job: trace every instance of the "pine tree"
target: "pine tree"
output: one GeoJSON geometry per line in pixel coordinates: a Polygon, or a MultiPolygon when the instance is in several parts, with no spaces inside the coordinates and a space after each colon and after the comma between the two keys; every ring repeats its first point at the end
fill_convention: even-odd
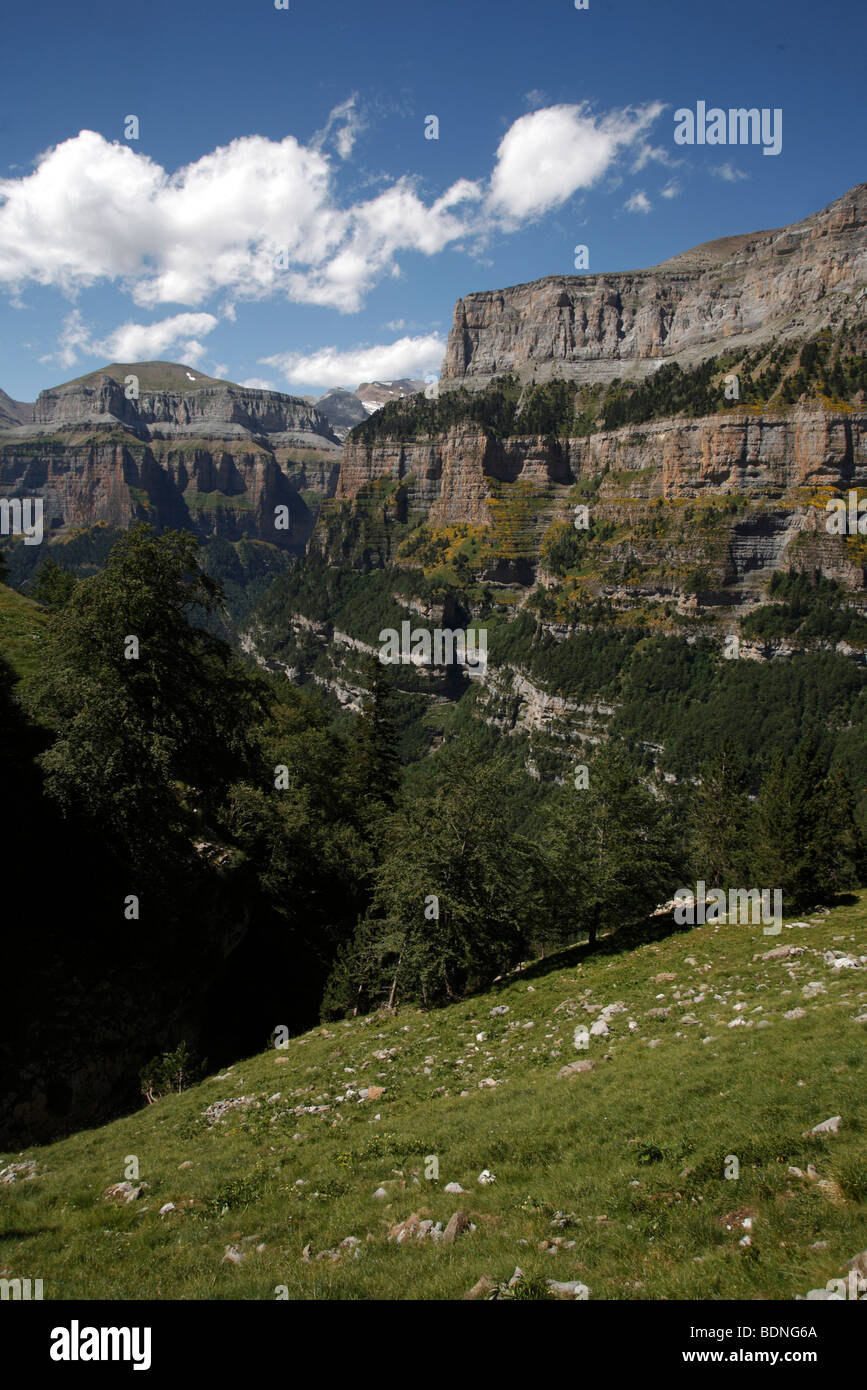
{"type": "Polygon", "coordinates": [[[364,799],[389,811],[395,806],[400,786],[400,767],[395,690],[388,678],[383,664],[377,658],[370,658],[365,668],[367,690],[361,716],[355,728],[356,768],[364,799]]]}
{"type": "Polygon", "coordinates": [[[157,538],[146,525],[135,526],[114,545],[104,571],[77,583],[64,607],[54,615],[41,672],[27,684],[27,698],[31,709],[53,728],[57,738],[41,759],[48,791],[65,812],[82,815],[132,863],[147,861],[152,873],[159,875],[162,856],[178,849],[192,825],[192,804],[205,813],[219,804],[229,784],[243,772],[251,757],[250,728],[264,707],[260,682],[245,671],[224,642],[194,624],[196,615],[214,611],[221,601],[221,587],[198,568],[198,543],[191,533],[169,532],[157,538]],[[129,657],[131,638],[138,643],[138,656],[129,657]]]}
{"type": "Polygon", "coordinates": [[[56,562],[49,554],[42,562],[36,571],[34,585],[30,588],[28,596],[54,610],[62,608],[68,600],[77,583],[76,577],[56,562]]]}
{"type": "Polygon", "coordinates": [[[530,844],[508,824],[507,812],[515,775],[503,765],[457,747],[443,755],[443,770],[436,784],[404,806],[390,822],[383,860],[374,875],[374,905],[348,952],[344,953],[329,988],[330,1004],[349,1007],[354,994],[365,999],[367,1007],[376,1002],[392,1006],[414,998],[427,1006],[485,986],[525,954],[532,929],[539,876],[538,861],[530,844]]]}
{"type": "Polygon", "coordinates": [[[789,758],[779,750],[774,754],[756,804],[753,874],[762,886],[781,889],[786,913],[819,903],[840,890],[856,886],[864,870],[864,845],[855,822],[853,797],[843,770],[839,766],[826,776],[817,744],[812,737],[806,737],[789,758]]]}
{"type": "Polygon", "coordinates": [[[745,863],[752,808],[746,793],[746,763],[731,740],[726,738],[719,751],[701,769],[699,784],[689,795],[689,813],[692,821],[691,852],[696,875],[710,887],[728,887],[742,882],[746,870],[745,863]]]}
{"type": "Polygon", "coordinates": [[[587,788],[575,790],[571,787],[552,806],[553,825],[547,842],[551,872],[549,910],[558,922],[562,940],[572,940],[585,930],[592,950],[603,926],[629,925],[647,915],[677,887],[684,868],[673,813],[663,798],[648,788],[640,772],[623,747],[611,741],[601,749],[590,768],[587,788]]]}

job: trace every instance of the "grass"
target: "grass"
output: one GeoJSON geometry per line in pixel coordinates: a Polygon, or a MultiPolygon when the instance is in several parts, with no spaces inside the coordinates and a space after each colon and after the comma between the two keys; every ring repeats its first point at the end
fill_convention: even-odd
{"type": "Polygon", "coordinates": [[[35,674],[39,665],[39,652],[48,619],[47,612],[35,602],[13,589],[0,584],[0,651],[9,661],[19,678],[35,674]]]}
{"type": "MultiPolygon", "coordinates": [[[[3,1185],[0,1275],[44,1279],[45,1298],[275,1299],[457,1299],[485,1275],[500,1282],[520,1264],[532,1294],[546,1278],[584,1281],[592,1299],[792,1299],[838,1275],[842,1264],[867,1246],[867,1179],[862,1064],[867,1006],[867,892],[768,939],[758,927],[714,925],[677,930],[659,920],[633,940],[609,937],[592,957],[580,946],[502,982],[489,993],[429,1014],[413,1008],[330,1024],[235,1064],[228,1072],[111,1124],[0,1161],[36,1160],[36,1178],[3,1185]],[[416,1212],[444,1222],[458,1209],[476,1226],[451,1244],[388,1241],[388,1228],[416,1212]],[[626,1005],[609,1019],[610,1035],[576,1051],[574,1029],[597,1016],[583,1006],[626,1005]],[[124,1179],[132,1155],[149,1187],[136,1202],[119,1205],[102,1197],[107,1187],[124,1179]],[[203,1112],[216,1101],[253,1097],[211,1125],[203,1112]],[[560,1079],[562,1065],[583,1058],[596,1062],[594,1071],[560,1079]],[[864,957],[858,969],[832,969],[830,952],[864,957]],[[839,1133],[802,1137],[832,1115],[842,1116],[839,1133]],[[803,949],[787,959],[760,959],[778,945],[803,949]],[[347,1090],[383,1086],[381,1097],[361,1101],[347,1090]],[[789,1173],[810,1164],[817,1170],[817,1182],[789,1173]],[[750,1243],[742,1246],[745,1215],[753,1216],[750,1243]],[[224,1260],[228,1245],[244,1254],[241,1264],[224,1260]],[[739,1178],[724,1176],[733,1154],[739,1160],[739,1178]],[[446,1194],[447,1182],[460,1182],[468,1195],[446,1194]],[[481,1187],[476,1178],[487,1167],[497,1180],[481,1187]],[[356,1236],[358,1257],[339,1243],[356,1236]]],[[[263,1038],[280,1021],[262,1018],[263,1038]]]]}

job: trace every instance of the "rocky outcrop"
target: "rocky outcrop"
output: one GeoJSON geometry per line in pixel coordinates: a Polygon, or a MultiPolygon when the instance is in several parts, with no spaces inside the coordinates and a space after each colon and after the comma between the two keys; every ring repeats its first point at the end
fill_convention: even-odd
{"type": "Polygon", "coordinates": [[[777,498],[797,488],[842,490],[859,485],[867,489],[867,410],[832,411],[816,407],[797,407],[773,413],[741,411],[695,419],[678,418],[570,439],[531,436],[496,439],[476,427],[457,425],[441,436],[410,441],[382,440],[370,445],[353,438],[346,442],[336,498],[355,498],[365,484],[384,477],[406,481],[410,506],[429,507],[431,521],[486,524],[492,480],[531,482],[537,490],[571,486],[583,477],[601,478],[601,496],[624,494],[647,501],[659,498],[694,498],[713,493],[758,493],[777,498]]]}
{"type": "Polygon", "coordinates": [[[33,407],[18,408],[16,421],[0,399],[0,493],[6,496],[35,496],[43,498],[45,531],[50,535],[103,523],[120,527],[145,519],[159,527],[191,528],[203,537],[258,538],[299,553],[304,549],[314,521],[309,494],[333,495],[340,456],[339,438],[323,415],[300,398],[203,379],[190,388],[142,390],[131,400],[126,393],[130,375],[143,386],[149,379],[182,379],[193,374],[171,364],[131,364],[42,392],[33,407]]]}
{"type": "Polygon", "coordinates": [[[552,277],[502,290],[470,294],[457,302],[441,375],[442,385],[482,386],[494,376],[513,373],[523,378],[565,377],[591,383],[644,376],[662,361],[676,360],[686,367],[729,347],[748,347],[771,338],[804,337],[839,324],[860,305],[863,312],[867,279],[867,184],[861,184],[821,211],[785,228],[711,241],[646,270],[552,277]]]}
{"type": "Polygon", "coordinates": [[[263,448],[230,440],[223,443],[163,441],[145,443],[132,434],[123,439],[106,430],[84,438],[75,432],[63,436],[18,442],[0,439],[0,494],[39,497],[43,499],[45,532],[48,536],[103,523],[123,528],[141,519],[163,527],[192,529],[202,537],[221,536],[232,541],[251,536],[297,552],[302,551],[313,525],[313,515],[271,452],[263,448]],[[277,530],[275,508],[286,505],[289,525],[277,530]]]}
{"type": "Polygon", "coordinates": [[[100,373],[95,378],[42,391],[34,405],[34,427],[42,430],[93,424],[118,423],[137,428],[145,438],[192,432],[200,435],[214,429],[219,437],[230,437],[234,434],[272,435],[293,434],[307,436],[311,445],[336,447],[340,443],[323,413],[298,398],[271,391],[257,390],[223,383],[187,391],[141,391],[137,399],[127,399],[124,380],[100,373]]]}
{"type": "Polygon", "coordinates": [[[32,423],[34,415],[34,407],[32,403],[20,402],[11,398],[4,391],[0,390],[0,429],[19,426],[23,424],[32,423]]]}

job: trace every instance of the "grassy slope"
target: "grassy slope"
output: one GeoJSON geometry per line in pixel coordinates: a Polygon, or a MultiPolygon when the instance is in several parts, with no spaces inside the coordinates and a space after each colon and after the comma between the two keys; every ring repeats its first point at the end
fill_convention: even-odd
{"type": "Polygon", "coordinates": [[[33,674],[39,663],[39,650],[48,618],[46,611],[35,602],[16,591],[0,584],[0,650],[20,677],[33,674]]]}
{"type": "Polygon", "coordinates": [[[93,386],[101,376],[109,376],[122,384],[127,374],[133,373],[139,377],[139,389],[143,391],[179,391],[187,393],[208,387],[231,384],[223,379],[209,377],[199,371],[186,365],[159,361],[133,363],[114,363],[61,384],[67,386],[83,385],[93,386]]]}
{"type": "Polygon", "coordinates": [[[273,1298],[280,1284],[296,1299],[459,1298],[482,1276],[506,1280],[514,1270],[589,1284],[591,1299],[792,1298],[837,1276],[842,1263],[867,1246],[867,1203],[862,1076],[867,980],[865,968],[834,971],[824,952],[867,953],[867,892],[858,901],[769,939],[758,927],[706,926],[649,939],[632,951],[608,947],[589,959],[580,948],[485,995],[430,1014],[411,1009],[327,1026],[237,1064],[226,1074],[100,1129],[21,1155],[37,1160],[36,1177],[0,1187],[0,1274],[44,1279],[47,1298],[273,1298]],[[422,1209],[443,1222],[459,1208],[477,1225],[451,1245],[387,1242],[387,1227],[422,1209]],[[610,1021],[611,1036],[576,1052],[574,1026],[592,1021],[582,1002],[624,1002],[628,1008],[610,1021]],[[101,1195],[122,1178],[128,1155],[136,1155],[149,1189],[137,1202],[118,1206],[101,1195]],[[209,1103],[238,1096],[259,1097],[260,1108],[239,1107],[211,1129],[201,1115],[209,1103]],[[360,1238],[358,1258],[314,1259],[349,1235],[360,1238]],[[745,1228],[722,1218],[745,1208],[756,1214],[750,1247],[739,1246],[745,1228]],[[385,1087],[376,1101],[338,1100],[349,1085],[385,1087]],[[559,1080],[562,1064],[590,1056],[596,1071],[559,1080]],[[802,1132],[839,1113],[840,1133],[803,1139],[802,1132]],[[827,1186],[789,1175],[786,1166],[810,1163],[827,1186]],[[782,944],[805,949],[784,961],[753,958],[782,944]],[[573,1248],[544,1254],[539,1243],[553,1237],[576,1241],[573,1248]],[[723,1178],[724,1160],[731,1153],[741,1160],[738,1181],[723,1178]],[[438,1155],[439,1181],[424,1179],[427,1155],[438,1155]],[[247,1252],[241,1265],[223,1260],[228,1244],[247,1252]],[[555,1211],[574,1214],[568,1228],[551,1227],[555,1211]],[[451,1180],[469,1189],[463,1198],[443,1192],[451,1180]],[[301,1105],[329,1107],[322,1114],[290,1114],[301,1105]],[[648,1009],[670,1006],[668,1020],[647,1018],[648,1009]],[[486,1166],[497,1176],[491,1187],[475,1181],[486,1166]],[[816,980],[826,991],[804,998],[803,987],[816,980]],[[700,1025],[680,1026],[681,1009],[693,1013],[700,1025]],[[384,1201],[372,1193],[387,1180],[395,1182],[384,1201]],[[788,1021],[782,1015],[798,1006],[806,1016],[788,1021]],[[492,1019],[488,1011],[501,1003],[510,1011],[492,1019]],[[159,1208],[170,1201],[179,1209],[160,1218],[159,1208]]]}

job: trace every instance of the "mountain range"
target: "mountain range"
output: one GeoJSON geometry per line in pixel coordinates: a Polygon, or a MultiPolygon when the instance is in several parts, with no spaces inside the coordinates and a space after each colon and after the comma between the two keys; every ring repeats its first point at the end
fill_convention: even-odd
{"type": "Polygon", "coordinates": [[[62,540],[98,525],[121,528],[137,520],[193,528],[203,540],[256,540],[289,554],[304,554],[314,533],[316,552],[362,564],[407,563],[414,554],[408,531],[463,527],[465,548],[482,543],[481,579],[525,587],[539,580],[556,594],[574,588],[574,577],[547,562],[553,528],[566,528],[578,499],[592,500],[596,522],[617,532],[599,552],[588,581],[617,601],[695,604],[697,592],[722,609],[756,600],[756,576],[776,567],[818,568],[853,590],[863,588],[863,543],[827,534],[823,509],[827,497],[866,484],[864,387],[839,366],[862,360],[867,319],[867,185],[862,183],[824,209],[789,227],[711,241],[646,270],[555,277],[460,299],[445,354],[438,400],[428,400],[413,379],[333,389],[317,401],[213,379],[179,363],[117,363],[40,393],[32,407],[0,393],[0,488],[7,496],[41,495],[49,539],[62,540]],[[702,528],[684,527],[684,509],[699,504],[705,514],[702,528]],[[641,575],[626,586],[613,578],[626,564],[641,575]],[[366,532],[365,546],[347,545],[347,528],[366,532]]]}

